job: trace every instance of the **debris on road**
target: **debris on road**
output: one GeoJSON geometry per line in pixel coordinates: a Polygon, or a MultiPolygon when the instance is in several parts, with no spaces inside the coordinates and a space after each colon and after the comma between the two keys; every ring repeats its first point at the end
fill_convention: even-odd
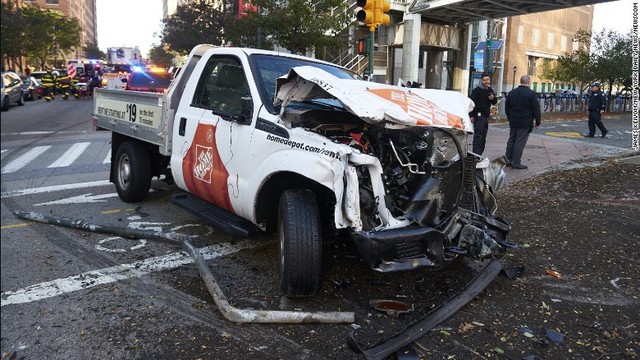
{"type": "Polygon", "coordinates": [[[355,323],[355,316],[354,312],[312,312],[265,310],[239,309],[232,306],[228,301],[199,251],[189,243],[189,236],[172,232],[165,233],[153,231],[89,224],[80,220],[73,221],[56,218],[32,212],[26,212],[15,210],[14,215],[22,219],[71,228],[120,236],[130,239],[147,238],[145,239],[163,240],[182,245],[185,250],[194,260],[207,287],[222,315],[230,321],[238,323],[355,323]]]}

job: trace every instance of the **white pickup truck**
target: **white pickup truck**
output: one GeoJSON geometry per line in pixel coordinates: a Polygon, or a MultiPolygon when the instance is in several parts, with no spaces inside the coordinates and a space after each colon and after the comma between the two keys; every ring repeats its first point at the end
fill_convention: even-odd
{"type": "Polygon", "coordinates": [[[480,259],[499,255],[513,245],[506,238],[511,225],[494,215],[496,205],[493,193],[503,181],[505,161],[491,161],[467,151],[467,138],[473,128],[467,114],[472,102],[459,92],[398,87],[358,80],[358,76],[332,64],[298,56],[258,50],[200,45],[192,50],[182,71],[165,94],[96,89],[93,111],[95,127],[112,131],[111,180],[123,202],[141,202],[147,195],[152,177],[164,175],[184,191],[175,195],[171,201],[235,236],[248,236],[260,231],[276,231],[280,245],[280,289],[287,297],[313,296],[321,285],[322,244],[339,241],[354,241],[363,259],[376,270],[385,272],[444,266],[461,254],[480,259]]]}

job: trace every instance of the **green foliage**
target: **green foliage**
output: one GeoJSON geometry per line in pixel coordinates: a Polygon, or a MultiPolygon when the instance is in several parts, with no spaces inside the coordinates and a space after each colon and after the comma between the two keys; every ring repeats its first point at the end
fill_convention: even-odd
{"type": "Polygon", "coordinates": [[[19,63],[19,59],[23,54],[23,50],[21,44],[21,36],[23,35],[24,21],[22,21],[20,9],[16,5],[15,3],[10,0],[7,2],[1,4],[0,21],[0,41],[2,48],[2,55],[7,57],[12,63],[17,64],[19,63]]]}
{"type": "Polygon", "coordinates": [[[163,20],[163,27],[161,33],[161,41],[166,44],[173,50],[180,54],[188,54],[196,45],[205,43],[215,45],[219,45],[222,43],[224,22],[226,16],[223,11],[221,3],[208,0],[198,0],[187,5],[180,5],[174,14],[163,20]]]}
{"type": "Polygon", "coordinates": [[[348,3],[340,0],[255,0],[251,2],[259,7],[261,13],[245,17],[240,21],[254,22],[260,26],[266,38],[271,40],[274,44],[285,48],[295,53],[302,54],[308,49],[329,46],[338,46],[341,41],[336,35],[351,23],[350,15],[345,12],[348,3]]]}
{"type": "Polygon", "coordinates": [[[62,13],[56,10],[42,9],[28,5],[24,5],[19,8],[13,2],[2,3],[2,52],[10,58],[17,58],[23,55],[36,61],[40,67],[44,67],[48,59],[54,58],[63,59],[64,55],[79,45],[79,34],[81,29],[77,19],[73,18],[68,18],[62,13]]]}
{"type": "Polygon", "coordinates": [[[624,35],[614,31],[608,30],[604,30],[593,37],[592,48],[592,63],[594,80],[598,80],[602,83],[608,85],[609,93],[612,93],[613,86],[622,86],[631,76],[632,52],[632,38],[631,33],[624,35]]]}
{"type": "Polygon", "coordinates": [[[565,77],[562,69],[561,69],[557,60],[543,59],[542,65],[539,65],[537,69],[538,77],[542,79],[547,80],[552,83],[552,88],[555,88],[555,83],[559,81],[565,81],[565,77]]]}
{"type": "Polygon", "coordinates": [[[106,60],[107,57],[105,52],[101,51],[98,46],[97,43],[91,43],[86,45],[83,49],[86,58],[93,59],[99,59],[106,60]]]}
{"type": "Polygon", "coordinates": [[[166,50],[164,45],[154,45],[149,52],[149,58],[153,64],[157,66],[167,68],[173,65],[173,61],[174,55],[170,53],[170,52],[166,50]]]}
{"type": "Polygon", "coordinates": [[[178,6],[176,13],[163,21],[163,29],[161,35],[162,42],[180,54],[187,54],[194,46],[204,43],[219,45],[225,43],[244,47],[271,48],[275,45],[285,48],[295,53],[305,53],[306,50],[326,46],[337,46],[345,41],[335,36],[350,23],[350,15],[345,12],[347,3],[340,0],[248,0],[260,10],[259,13],[249,11],[245,17],[237,18],[237,5],[209,0],[199,0],[186,6],[178,6]]]}

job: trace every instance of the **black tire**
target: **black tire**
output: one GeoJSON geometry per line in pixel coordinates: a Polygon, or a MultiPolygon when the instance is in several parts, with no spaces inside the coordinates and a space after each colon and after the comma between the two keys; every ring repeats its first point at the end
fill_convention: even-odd
{"type": "Polygon", "coordinates": [[[5,96],[3,100],[3,102],[2,106],[0,110],[3,111],[8,111],[9,107],[9,100],[8,96],[5,96]]]}
{"type": "Polygon", "coordinates": [[[142,144],[138,142],[128,142],[122,142],[117,151],[113,170],[115,173],[115,183],[118,195],[124,202],[138,202],[145,199],[149,191],[152,177],[151,170],[150,157],[147,148],[142,144]]]}
{"type": "Polygon", "coordinates": [[[20,97],[20,98],[17,103],[18,106],[22,106],[24,105],[24,101],[23,97],[20,97]]]}
{"type": "Polygon", "coordinates": [[[278,214],[278,225],[280,280],[280,288],[283,294],[289,297],[309,297],[315,295],[321,284],[322,237],[320,216],[317,201],[315,195],[312,191],[303,189],[293,189],[284,191],[280,199],[278,214]]]}

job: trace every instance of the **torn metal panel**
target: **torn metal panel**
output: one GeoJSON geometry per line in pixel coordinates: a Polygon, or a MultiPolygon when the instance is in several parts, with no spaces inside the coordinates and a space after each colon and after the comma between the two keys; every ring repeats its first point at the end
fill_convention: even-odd
{"type": "Polygon", "coordinates": [[[299,102],[316,99],[336,99],[347,110],[370,124],[386,122],[409,126],[430,126],[442,128],[463,130],[468,133],[473,133],[473,125],[468,117],[468,112],[472,110],[473,102],[460,92],[440,90],[405,88],[363,81],[340,79],[321,69],[309,66],[293,67],[287,76],[278,79],[275,105],[280,105],[284,110],[291,101],[299,102]]]}

